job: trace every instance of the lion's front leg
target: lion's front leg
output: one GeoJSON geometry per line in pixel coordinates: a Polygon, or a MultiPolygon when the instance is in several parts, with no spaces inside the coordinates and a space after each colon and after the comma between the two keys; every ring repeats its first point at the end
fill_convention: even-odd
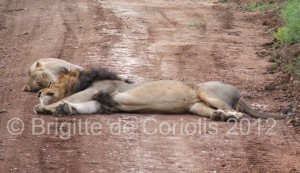
{"type": "Polygon", "coordinates": [[[36,92],[40,90],[41,89],[43,88],[39,87],[34,87],[33,84],[27,84],[23,86],[22,89],[23,92],[36,92]]]}
{"type": "Polygon", "coordinates": [[[30,86],[26,84],[26,85],[23,86],[22,89],[23,92],[30,92],[31,90],[30,86]]]}
{"type": "Polygon", "coordinates": [[[38,104],[34,106],[33,109],[36,114],[52,114],[52,110],[48,105],[38,104]]]}
{"type": "Polygon", "coordinates": [[[51,114],[57,116],[70,115],[75,114],[77,113],[75,108],[71,106],[68,102],[62,101],[49,105],[45,105],[39,104],[35,106],[34,107],[34,112],[37,114],[51,114]]]}
{"type": "Polygon", "coordinates": [[[93,114],[97,113],[104,114],[110,114],[112,111],[110,107],[99,103],[98,101],[93,100],[89,101],[80,103],[70,103],[69,101],[69,105],[79,114],[93,114]]]}

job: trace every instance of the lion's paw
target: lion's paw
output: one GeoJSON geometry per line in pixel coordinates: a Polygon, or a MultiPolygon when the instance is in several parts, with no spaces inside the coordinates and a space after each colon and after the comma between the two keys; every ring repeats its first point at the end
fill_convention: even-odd
{"type": "Polygon", "coordinates": [[[64,103],[59,104],[52,113],[52,114],[56,116],[71,115],[72,113],[72,108],[68,103],[64,102],[64,103]]]}
{"type": "Polygon", "coordinates": [[[25,85],[22,87],[22,91],[25,92],[30,92],[31,90],[31,89],[29,85],[25,85]]]}
{"type": "Polygon", "coordinates": [[[243,118],[244,114],[240,112],[237,112],[236,117],[239,121],[241,118],[243,118]]]}
{"type": "Polygon", "coordinates": [[[237,112],[233,111],[231,112],[227,112],[226,115],[226,119],[231,119],[231,118],[239,120],[240,119],[244,116],[243,115],[241,112],[237,112]]]}
{"type": "Polygon", "coordinates": [[[212,115],[211,118],[212,120],[217,121],[224,121],[225,120],[226,112],[220,109],[216,110],[215,110],[212,115]]]}
{"type": "Polygon", "coordinates": [[[47,108],[47,106],[40,104],[36,105],[33,107],[34,112],[37,114],[52,114],[52,111],[51,110],[47,108]]]}

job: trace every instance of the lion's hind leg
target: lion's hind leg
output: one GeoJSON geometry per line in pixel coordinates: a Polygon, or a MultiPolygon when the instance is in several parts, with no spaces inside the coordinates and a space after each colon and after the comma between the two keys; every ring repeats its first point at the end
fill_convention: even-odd
{"type": "MultiPolygon", "coordinates": [[[[200,99],[211,107],[212,107],[218,110],[218,113],[214,113],[217,114],[223,115],[221,116],[221,120],[227,120],[231,118],[237,119],[241,119],[243,116],[244,115],[240,112],[237,112],[233,107],[232,105],[235,105],[235,103],[237,99],[235,98],[233,98],[231,99],[233,103],[228,103],[222,99],[217,97],[212,94],[201,94],[200,97],[200,99]]],[[[219,115],[215,117],[220,117],[219,115]]]]}
{"type": "Polygon", "coordinates": [[[234,111],[234,109],[227,103],[221,99],[213,95],[208,94],[204,94],[204,93],[200,95],[200,97],[201,101],[205,102],[207,104],[212,107],[216,109],[220,109],[226,111],[224,112],[234,111]]]}
{"type": "Polygon", "coordinates": [[[227,111],[226,113],[226,117],[227,121],[229,119],[237,119],[238,120],[242,118],[243,117],[243,113],[235,111],[227,111]]]}
{"type": "Polygon", "coordinates": [[[233,112],[229,111],[226,112],[226,111],[219,109],[215,109],[202,102],[197,102],[199,103],[195,103],[189,110],[191,113],[202,116],[211,118],[212,120],[217,121],[225,121],[231,118],[240,119],[242,116],[242,114],[238,112],[234,111],[233,112]]]}
{"type": "Polygon", "coordinates": [[[193,105],[192,106],[189,110],[192,113],[201,116],[211,118],[213,120],[218,121],[223,120],[226,114],[224,111],[217,110],[209,106],[202,102],[198,102],[193,105]]]}

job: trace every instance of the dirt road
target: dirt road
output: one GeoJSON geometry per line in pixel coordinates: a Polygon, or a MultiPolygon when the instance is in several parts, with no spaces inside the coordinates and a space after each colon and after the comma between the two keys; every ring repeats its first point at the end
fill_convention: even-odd
{"type": "Polygon", "coordinates": [[[220,80],[238,86],[244,99],[256,109],[278,113],[286,104],[280,90],[264,91],[263,88],[276,80],[277,75],[267,73],[268,59],[258,52],[264,52],[262,45],[271,41],[265,32],[261,21],[252,12],[238,11],[232,5],[222,4],[213,4],[208,0],[158,0],[154,1],[138,0],[20,0],[0,0],[0,109],[5,109],[9,112],[0,114],[0,172],[139,172],[300,172],[300,136],[296,129],[287,125],[287,121],[259,121],[250,117],[239,123],[213,122],[207,119],[191,115],[125,114],[76,116],[68,117],[56,117],[34,114],[32,108],[38,101],[36,94],[21,92],[21,87],[27,80],[27,71],[31,63],[40,58],[60,58],[85,67],[106,67],[132,79],[138,83],[152,80],[169,79],[198,83],[210,80],[220,80]],[[24,129],[20,135],[11,135],[21,129],[23,124],[24,129]],[[92,134],[91,128],[97,126],[97,133],[92,134]]]}

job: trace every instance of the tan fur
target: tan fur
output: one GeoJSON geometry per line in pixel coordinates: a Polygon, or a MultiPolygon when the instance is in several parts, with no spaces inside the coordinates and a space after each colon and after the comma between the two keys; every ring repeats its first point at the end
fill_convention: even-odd
{"type": "Polygon", "coordinates": [[[257,112],[249,107],[244,101],[240,100],[238,89],[236,87],[216,81],[206,82],[190,87],[180,82],[174,81],[154,81],[139,86],[125,92],[112,95],[112,100],[116,102],[114,109],[116,112],[120,111],[131,112],[147,112],[170,113],[191,113],[202,116],[209,117],[216,120],[226,120],[230,118],[241,119],[243,116],[242,112],[258,118],[269,118],[282,119],[286,117],[284,116],[257,112]]]}
{"type": "Polygon", "coordinates": [[[81,70],[83,70],[83,68],[60,59],[48,58],[43,58],[45,59],[40,59],[32,64],[29,70],[29,76],[30,78],[27,84],[23,86],[22,91],[35,92],[39,91],[39,90],[49,86],[50,83],[57,82],[58,80],[58,76],[63,73],[70,71],[74,69],[81,70]]]}
{"type": "MultiPolygon", "coordinates": [[[[281,119],[285,116],[280,116],[261,113],[258,113],[244,104],[240,99],[238,91],[236,87],[216,81],[201,83],[197,85],[187,85],[177,81],[161,80],[163,81],[154,81],[139,85],[127,84],[122,81],[100,81],[96,82],[87,89],[78,93],[72,95],[60,101],[50,105],[45,105],[41,104],[34,107],[35,112],[38,113],[59,115],[80,114],[89,114],[102,112],[102,110],[108,106],[101,104],[93,99],[93,96],[99,92],[111,93],[111,100],[117,104],[109,109],[114,112],[131,112],[154,113],[171,113],[175,114],[190,113],[206,117],[209,117],[215,120],[226,120],[230,118],[240,119],[244,115],[240,112],[248,113],[249,115],[261,118],[272,118],[281,119]]],[[[63,87],[66,85],[61,85],[59,86],[63,87]]]]}

